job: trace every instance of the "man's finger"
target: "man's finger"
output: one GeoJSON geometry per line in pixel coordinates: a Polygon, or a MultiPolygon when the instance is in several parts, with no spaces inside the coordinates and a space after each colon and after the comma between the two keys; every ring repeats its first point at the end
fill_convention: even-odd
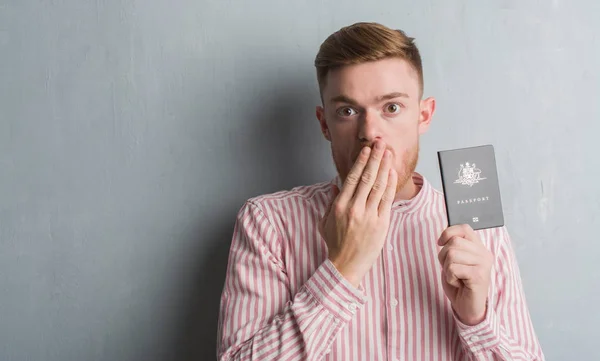
{"type": "Polygon", "coordinates": [[[339,201],[343,204],[348,204],[353,197],[356,190],[361,180],[362,173],[368,162],[370,157],[371,151],[371,147],[364,147],[359,154],[353,166],[347,176],[340,192],[339,201]]]}
{"type": "Polygon", "coordinates": [[[467,240],[474,241],[479,240],[479,238],[477,234],[472,228],[469,224],[463,224],[459,226],[462,227],[464,234],[465,232],[465,237],[467,240]]]}
{"type": "Polygon", "coordinates": [[[438,259],[442,265],[443,265],[450,251],[454,252],[459,251],[464,251],[475,255],[479,255],[479,249],[475,243],[467,240],[463,238],[457,236],[453,236],[443,247],[438,254],[438,259]]]}
{"type": "Polygon", "coordinates": [[[360,181],[354,194],[353,203],[366,206],[367,198],[369,195],[377,178],[379,170],[386,148],[384,141],[377,140],[375,143],[369,159],[362,173],[360,181]]]}
{"type": "Polygon", "coordinates": [[[481,260],[478,255],[467,250],[455,247],[444,248],[440,253],[439,257],[441,265],[446,269],[449,265],[454,263],[473,266],[481,264],[481,260]]]}
{"type": "Polygon", "coordinates": [[[438,240],[438,245],[443,246],[454,236],[460,237],[469,240],[474,241],[479,239],[477,235],[473,229],[467,224],[462,224],[460,225],[456,225],[449,227],[443,231],[438,240]]]}
{"type": "Polygon", "coordinates": [[[446,282],[455,287],[461,287],[464,283],[461,281],[470,279],[470,274],[474,272],[474,266],[464,265],[455,263],[450,265],[444,272],[446,280],[446,282]]]}
{"type": "Polygon", "coordinates": [[[367,208],[372,209],[377,209],[381,201],[383,195],[387,188],[388,181],[390,177],[390,170],[393,164],[392,155],[391,151],[387,150],[385,153],[380,165],[378,172],[377,177],[369,194],[366,203],[367,208]]]}
{"type": "Polygon", "coordinates": [[[379,206],[378,210],[380,215],[388,214],[395,198],[398,179],[397,173],[395,169],[391,168],[389,173],[386,190],[382,196],[379,206]]]}

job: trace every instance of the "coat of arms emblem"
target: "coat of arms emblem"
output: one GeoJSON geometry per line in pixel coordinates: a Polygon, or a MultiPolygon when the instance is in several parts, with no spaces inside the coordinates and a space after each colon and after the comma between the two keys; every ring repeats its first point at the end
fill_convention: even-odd
{"type": "Polygon", "coordinates": [[[477,168],[475,163],[470,164],[468,161],[464,164],[460,164],[460,168],[458,172],[458,179],[453,183],[458,184],[467,185],[471,187],[475,184],[482,180],[487,179],[481,176],[481,169],[477,168]]]}

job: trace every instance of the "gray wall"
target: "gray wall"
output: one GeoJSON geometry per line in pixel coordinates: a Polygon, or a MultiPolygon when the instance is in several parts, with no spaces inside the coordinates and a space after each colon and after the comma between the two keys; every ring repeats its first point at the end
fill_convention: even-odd
{"type": "Polygon", "coordinates": [[[600,243],[596,237],[600,219],[599,161],[600,31],[600,1],[497,1],[493,2],[403,1],[368,2],[274,1],[89,1],[75,0],[51,1],[0,0],[0,360],[214,360],[217,311],[235,214],[246,197],[328,179],[335,174],[326,142],[321,138],[313,110],[318,101],[312,61],[321,41],[344,24],[366,20],[402,28],[417,38],[424,57],[426,94],[438,97],[438,108],[431,130],[422,139],[420,171],[439,188],[436,150],[489,143],[496,147],[507,224],[512,234],[534,323],[548,360],[587,360],[600,358],[597,348],[600,295],[600,243]]]}

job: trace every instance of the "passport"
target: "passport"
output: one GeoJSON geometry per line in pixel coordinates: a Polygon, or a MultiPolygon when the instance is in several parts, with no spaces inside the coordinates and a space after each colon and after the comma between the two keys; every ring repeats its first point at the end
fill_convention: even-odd
{"type": "Polygon", "coordinates": [[[449,226],[460,224],[468,224],[475,230],[504,226],[504,217],[499,186],[499,182],[494,149],[491,144],[472,147],[438,151],[438,159],[441,178],[446,207],[446,213],[449,226]]]}

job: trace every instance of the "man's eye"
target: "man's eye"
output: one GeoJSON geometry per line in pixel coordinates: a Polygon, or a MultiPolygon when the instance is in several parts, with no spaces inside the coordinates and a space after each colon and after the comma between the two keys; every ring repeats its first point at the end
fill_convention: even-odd
{"type": "Polygon", "coordinates": [[[356,113],[357,112],[353,109],[349,107],[344,107],[337,110],[337,114],[340,116],[346,116],[344,117],[355,115],[356,113]]]}
{"type": "Polygon", "coordinates": [[[386,111],[389,113],[396,113],[400,111],[400,105],[395,103],[391,103],[393,104],[388,104],[386,107],[386,111]]]}

